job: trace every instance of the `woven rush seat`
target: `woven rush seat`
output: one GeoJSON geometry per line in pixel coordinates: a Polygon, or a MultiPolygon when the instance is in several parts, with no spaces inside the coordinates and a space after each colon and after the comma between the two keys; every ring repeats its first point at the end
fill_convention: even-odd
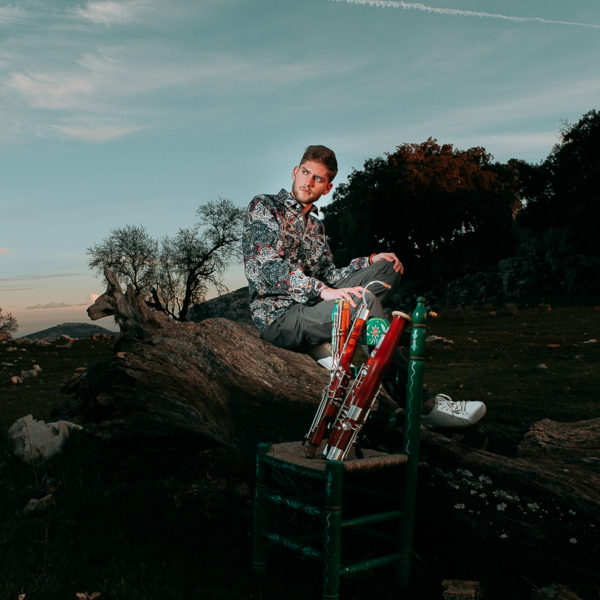
{"type": "MultiPolygon", "coordinates": [[[[266,456],[273,459],[282,461],[298,467],[324,472],[328,461],[320,457],[310,458],[306,457],[306,448],[302,442],[296,441],[276,444],[271,446],[266,456]]],[[[373,449],[363,448],[361,457],[352,456],[343,461],[343,467],[346,472],[350,472],[374,470],[406,464],[409,457],[405,454],[393,454],[382,452],[373,449]]]]}

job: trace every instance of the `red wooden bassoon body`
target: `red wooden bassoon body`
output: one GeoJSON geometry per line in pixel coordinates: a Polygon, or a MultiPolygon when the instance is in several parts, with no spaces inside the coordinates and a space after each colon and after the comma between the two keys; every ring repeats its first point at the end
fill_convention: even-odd
{"type": "Polygon", "coordinates": [[[354,321],[352,329],[344,345],[338,362],[334,366],[328,386],[323,390],[322,399],[310,429],[305,438],[308,443],[306,454],[309,458],[314,456],[339,411],[351,377],[351,363],[369,313],[367,306],[363,305],[354,321]]]}
{"type": "Polygon", "coordinates": [[[411,320],[408,315],[400,312],[393,312],[393,319],[385,336],[381,338],[367,361],[361,368],[352,386],[348,392],[339,410],[324,453],[327,459],[344,460],[366,420],[378,393],[382,378],[392,359],[406,325],[411,320]]]}

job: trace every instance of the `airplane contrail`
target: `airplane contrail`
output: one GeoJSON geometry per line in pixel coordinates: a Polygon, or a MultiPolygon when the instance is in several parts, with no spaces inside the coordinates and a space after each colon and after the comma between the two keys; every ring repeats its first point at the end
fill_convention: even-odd
{"type": "Polygon", "coordinates": [[[459,9],[433,7],[420,3],[406,2],[402,0],[332,0],[338,2],[345,2],[349,4],[356,4],[381,8],[398,8],[406,10],[414,10],[443,15],[461,16],[485,18],[497,19],[515,22],[535,22],[547,24],[563,25],[584,27],[600,29],[600,24],[595,24],[557,20],[546,19],[541,17],[524,17],[505,15],[497,13],[491,13],[459,9]]]}

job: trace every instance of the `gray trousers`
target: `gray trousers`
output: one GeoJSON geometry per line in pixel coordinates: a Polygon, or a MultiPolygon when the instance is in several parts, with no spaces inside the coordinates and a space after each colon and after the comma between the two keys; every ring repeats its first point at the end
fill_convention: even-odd
{"type": "MultiPolygon", "coordinates": [[[[332,313],[335,306],[335,301],[321,301],[311,305],[297,303],[291,306],[288,311],[265,329],[262,338],[280,347],[301,350],[311,345],[317,345],[331,340],[332,326],[332,313]]],[[[370,310],[370,317],[378,317],[387,318],[383,306],[387,299],[398,287],[401,277],[393,268],[393,263],[383,260],[354,272],[331,287],[339,288],[364,286],[373,281],[382,281],[392,286],[390,290],[378,284],[369,287],[365,297],[370,310]]],[[[360,299],[356,298],[357,307],[351,310],[351,319],[353,320],[361,303],[360,299]]]]}
{"type": "MultiPolygon", "coordinates": [[[[332,314],[336,301],[320,301],[311,305],[293,304],[288,311],[265,329],[261,337],[279,347],[302,351],[309,346],[331,341],[332,327],[332,314]]],[[[391,290],[377,284],[368,288],[371,292],[365,294],[371,317],[389,318],[383,306],[389,297],[399,286],[401,277],[393,268],[393,263],[383,260],[355,272],[332,286],[336,288],[363,286],[374,280],[383,281],[391,285],[391,290]]],[[[399,404],[404,405],[408,372],[408,362],[398,348],[394,354],[392,362],[383,379],[383,383],[390,394],[399,404]]],[[[355,316],[361,301],[357,301],[357,307],[351,310],[351,321],[355,316]]],[[[423,389],[423,401],[431,397],[427,389],[423,389]]]]}

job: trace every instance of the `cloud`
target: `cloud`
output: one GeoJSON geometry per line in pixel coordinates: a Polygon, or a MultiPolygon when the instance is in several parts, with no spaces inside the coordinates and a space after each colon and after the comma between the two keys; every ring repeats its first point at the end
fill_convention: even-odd
{"type": "Polygon", "coordinates": [[[85,274],[80,272],[74,273],[64,273],[48,274],[40,275],[42,274],[24,275],[16,276],[5,278],[0,278],[0,282],[27,281],[35,281],[45,279],[49,279],[66,277],[79,276],[85,274]]]}
{"type": "Polygon", "coordinates": [[[516,122],[548,115],[555,115],[567,110],[577,103],[582,104],[584,111],[587,104],[600,93],[600,81],[592,78],[562,83],[557,83],[520,96],[515,96],[493,103],[466,106],[445,112],[439,120],[449,123],[455,122],[457,130],[463,127],[465,123],[487,127],[495,122],[516,122]]]}
{"type": "Polygon", "coordinates": [[[27,12],[21,8],[16,6],[2,6],[0,9],[0,25],[11,24],[17,21],[24,20],[27,16],[27,12]]]}
{"type": "Polygon", "coordinates": [[[0,114],[0,144],[5,145],[12,139],[54,138],[92,143],[108,143],[153,128],[189,127],[189,122],[213,124],[232,121],[224,114],[242,96],[263,96],[316,79],[323,80],[333,75],[339,76],[357,66],[349,63],[341,66],[322,60],[307,61],[300,59],[288,62],[286,56],[268,53],[262,55],[258,44],[256,52],[236,51],[235,47],[209,43],[208,33],[191,44],[178,34],[180,24],[202,16],[202,28],[221,16],[223,1],[177,3],[175,11],[170,4],[154,0],[78,0],[69,9],[49,8],[43,3],[31,2],[27,22],[17,31],[11,44],[0,48],[0,94],[4,107],[0,114]],[[166,35],[154,35],[158,30],[166,35]]]}
{"type": "MultiPolygon", "coordinates": [[[[551,82],[534,90],[524,89],[521,94],[511,93],[495,102],[480,103],[475,101],[456,107],[452,106],[427,115],[425,120],[414,120],[410,124],[402,123],[401,134],[403,140],[422,141],[430,136],[442,140],[450,138],[455,139],[473,139],[478,135],[481,141],[474,145],[482,145],[493,136],[496,141],[510,138],[519,143],[515,150],[548,145],[549,150],[559,139],[560,119],[574,111],[574,106],[580,106],[576,112],[584,112],[593,106],[593,100],[600,95],[600,80],[592,78],[585,78],[564,82],[551,82]],[[535,122],[544,118],[555,119],[556,129],[549,132],[546,124],[543,130],[535,134],[535,122]],[[504,135],[497,135],[498,124],[502,124],[504,135]]],[[[370,139],[381,147],[386,148],[385,140],[393,140],[395,144],[399,129],[387,126],[383,128],[370,128],[363,138],[356,131],[349,135],[357,140],[356,144],[369,144],[370,139]]]]}
{"type": "Polygon", "coordinates": [[[95,143],[111,141],[157,125],[162,127],[172,114],[172,101],[179,105],[199,97],[205,98],[204,109],[194,114],[194,118],[206,118],[214,122],[214,115],[205,115],[206,107],[213,111],[222,109],[222,102],[211,104],[207,98],[225,93],[264,94],[266,89],[282,89],[315,79],[325,79],[334,74],[339,76],[343,69],[352,70],[350,63],[342,67],[319,60],[290,63],[276,57],[251,57],[210,50],[201,51],[181,57],[178,47],[136,39],[88,51],[61,64],[45,64],[43,58],[32,64],[19,63],[17,57],[6,55],[6,67],[11,70],[0,84],[0,90],[13,108],[12,118],[5,117],[6,127],[16,133],[30,131],[37,136],[57,136],[95,143]]]}
{"type": "Polygon", "coordinates": [[[399,0],[334,0],[332,1],[384,8],[399,8],[405,10],[414,10],[441,15],[461,16],[496,19],[521,23],[530,23],[534,22],[546,24],[586,27],[600,29],[600,24],[595,24],[548,19],[541,17],[523,17],[484,12],[450,8],[444,8],[428,6],[421,3],[406,2],[399,0]]]}
{"type": "Polygon", "coordinates": [[[114,140],[138,131],[145,128],[141,126],[126,125],[118,126],[83,126],[79,127],[66,125],[49,125],[48,127],[57,131],[66,137],[89,142],[105,142],[114,140]]]}
{"type": "Polygon", "coordinates": [[[52,302],[54,303],[50,303],[42,305],[41,304],[30,306],[26,306],[24,310],[41,310],[50,309],[67,308],[71,308],[79,305],[70,304],[64,303],[58,303],[52,302]]]}
{"type": "Polygon", "coordinates": [[[23,95],[31,106],[35,108],[58,109],[71,108],[75,105],[84,105],[85,101],[94,93],[94,87],[91,80],[81,77],[70,76],[61,73],[53,74],[36,73],[32,74],[15,73],[10,76],[7,82],[7,87],[16,91],[23,95]]]}
{"type": "MultiPolygon", "coordinates": [[[[88,112],[112,113],[116,105],[123,105],[127,98],[158,92],[168,92],[179,98],[182,91],[193,95],[201,89],[205,95],[209,90],[239,89],[240,84],[262,92],[265,85],[282,87],[317,78],[324,78],[340,72],[340,65],[329,65],[323,61],[299,61],[292,64],[274,59],[266,60],[261,57],[256,59],[225,53],[207,52],[183,58],[177,54],[177,50],[146,43],[136,43],[119,47],[103,48],[86,53],[63,70],[53,70],[41,65],[35,70],[28,66],[23,66],[24,71],[13,73],[7,78],[6,87],[24,97],[31,107],[54,110],[79,109],[88,112]]],[[[346,69],[351,72],[349,64],[346,69]]]]}
{"type": "Polygon", "coordinates": [[[94,23],[102,24],[109,28],[111,24],[121,24],[130,23],[133,19],[135,11],[136,2],[117,2],[108,0],[106,1],[88,1],[84,7],[77,7],[77,12],[81,17],[94,23]]]}
{"type": "Polygon", "coordinates": [[[25,307],[25,310],[46,310],[68,308],[73,308],[86,307],[94,303],[99,296],[98,294],[94,293],[90,293],[85,301],[81,303],[52,302],[45,304],[40,304],[28,306],[25,307]]]}
{"type": "Polygon", "coordinates": [[[10,254],[12,251],[9,249],[4,248],[0,248],[0,255],[3,254],[10,254]]]}
{"type": "Polygon", "coordinates": [[[501,134],[488,134],[480,136],[477,142],[473,136],[463,142],[459,139],[455,146],[469,146],[482,145],[495,156],[515,157],[520,158],[529,152],[544,149],[549,153],[555,144],[560,141],[560,135],[556,132],[545,132],[541,131],[528,134],[513,133],[501,134]]]}

